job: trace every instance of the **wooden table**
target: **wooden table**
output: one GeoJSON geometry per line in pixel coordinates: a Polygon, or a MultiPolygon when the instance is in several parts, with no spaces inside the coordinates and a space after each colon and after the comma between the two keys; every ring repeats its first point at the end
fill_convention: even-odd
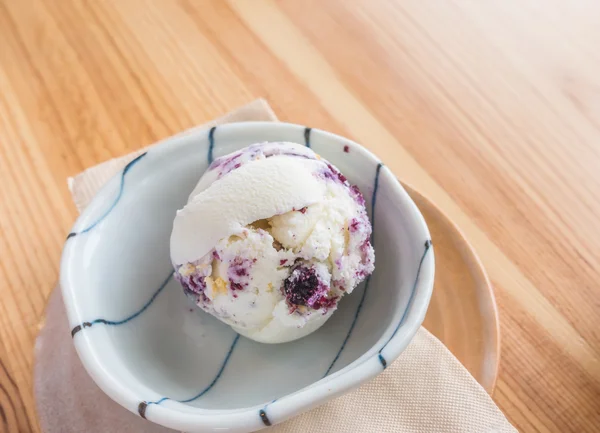
{"type": "Polygon", "coordinates": [[[118,156],[220,115],[255,98],[266,97],[282,120],[314,126],[354,138],[378,154],[400,178],[413,184],[453,218],[479,252],[497,290],[502,326],[502,365],[494,400],[520,431],[583,432],[600,428],[600,97],[600,3],[594,0],[400,1],[369,0],[273,1],[68,1],[0,0],[0,431],[38,431],[32,388],[33,344],[47,297],[57,280],[60,251],[76,214],[64,179],[108,158],[118,156]]]}

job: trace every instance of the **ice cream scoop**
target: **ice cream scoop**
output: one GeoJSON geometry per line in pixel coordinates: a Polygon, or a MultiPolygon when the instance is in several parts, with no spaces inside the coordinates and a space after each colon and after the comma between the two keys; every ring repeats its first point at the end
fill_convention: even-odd
{"type": "Polygon", "coordinates": [[[374,270],[374,252],[370,242],[371,226],[366,212],[364,199],[357,187],[350,184],[340,171],[306,147],[292,143],[268,143],[255,144],[215,160],[193,190],[185,207],[176,213],[171,238],[171,256],[176,278],[199,307],[229,325],[240,334],[257,341],[268,343],[286,342],[305,336],[321,327],[336,309],[339,301],[374,270]]]}

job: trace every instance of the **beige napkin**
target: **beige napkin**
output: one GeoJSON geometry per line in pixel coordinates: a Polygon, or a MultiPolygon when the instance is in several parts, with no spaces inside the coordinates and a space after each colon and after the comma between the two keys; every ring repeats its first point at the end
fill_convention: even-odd
{"type": "MultiPolygon", "coordinates": [[[[356,390],[324,405],[270,429],[273,432],[324,432],[328,433],[369,432],[385,433],[408,432],[516,432],[486,392],[442,343],[422,327],[412,342],[399,358],[375,379],[356,390]]],[[[36,346],[39,363],[36,367],[36,394],[42,427],[47,433],[81,431],[95,432],[106,431],[122,432],[127,431],[169,431],[150,424],[119,407],[99,391],[88,378],[82,379],[83,370],[77,361],[65,364],[57,354],[57,346],[72,345],[68,332],[47,332],[43,330],[36,346]],[[86,393],[85,398],[69,397],[56,403],[60,391],[86,393]],[[92,394],[98,395],[90,405],[92,394]],[[84,381],[74,386],[75,379],[84,381]],[[69,373],[69,369],[76,369],[76,373],[69,373]]],[[[101,186],[143,150],[98,165],[68,180],[76,207],[82,211],[101,186]]],[[[257,100],[201,128],[221,123],[254,120],[278,120],[265,100],[257,100]]],[[[49,302],[46,328],[57,327],[52,321],[64,320],[64,310],[58,299],[49,302]]],[[[74,356],[72,347],[69,352],[72,360],[74,356]]]]}

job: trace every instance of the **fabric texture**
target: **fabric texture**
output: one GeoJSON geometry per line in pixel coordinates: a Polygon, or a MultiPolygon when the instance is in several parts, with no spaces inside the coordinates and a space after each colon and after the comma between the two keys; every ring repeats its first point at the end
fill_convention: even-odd
{"type": "MultiPolygon", "coordinates": [[[[411,343],[398,359],[376,378],[357,389],[324,405],[267,430],[276,433],[316,432],[339,433],[364,432],[390,433],[407,432],[463,432],[467,433],[489,432],[500,433],[516,431],[485,391],[443,344],[422,327],[411,343]]],[[[96,432],[166,432],[173,431],[148,422],[122,408],[103,393],[88,376],[76,355],[71,339],[60,289],[56,288],[50,298],[46,312],[46,322],[36,342],[35,393],[42,430],[47,433],[96,432]]],[[[97,165],[68,180],[73,199],[80,212],[87,206],[98,189],[130,161],[147,149],[143,150],[97,165]]],[[[264,100],[257,100],[199,128],[231,122],[256,120],[277,121],[275,114],[264,100]]],[[[186,135],[198,128],[181,133],[186,135]]]]}

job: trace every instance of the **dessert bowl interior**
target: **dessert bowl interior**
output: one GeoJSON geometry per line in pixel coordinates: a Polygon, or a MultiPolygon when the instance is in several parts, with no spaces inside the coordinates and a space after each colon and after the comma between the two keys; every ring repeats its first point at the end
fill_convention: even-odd
{"type": "Polygon", "coordinates": [[[420,213],[392,173],[369,152],[350,140],[322,131],[284,123],[252,122],[225,125],[166,140],[131,162],[101,190],[76,223],[65,244],[61,267],[61,283],[76,349],[90,375],[107,394],[130,411],[165,426],[191,432],[227,428],[233,431],[250,431],[282,421],[357,386],[380,372],[402,352],[423,321],[433,286],[434,261],[428,230],[420,213]],[[237,335],[231,328],[192,305],[172,276],[169,249],[169,239],[176,210],[180,208],[211,160],[253,143],[264,141],[290,141],[307,145],[332,163],[363,193],[373,226],[373,240],[376,256],[375,273],[339,303],[338,311],[316,332],[295,342],[273,345],[257,343],[237,335]]]}

